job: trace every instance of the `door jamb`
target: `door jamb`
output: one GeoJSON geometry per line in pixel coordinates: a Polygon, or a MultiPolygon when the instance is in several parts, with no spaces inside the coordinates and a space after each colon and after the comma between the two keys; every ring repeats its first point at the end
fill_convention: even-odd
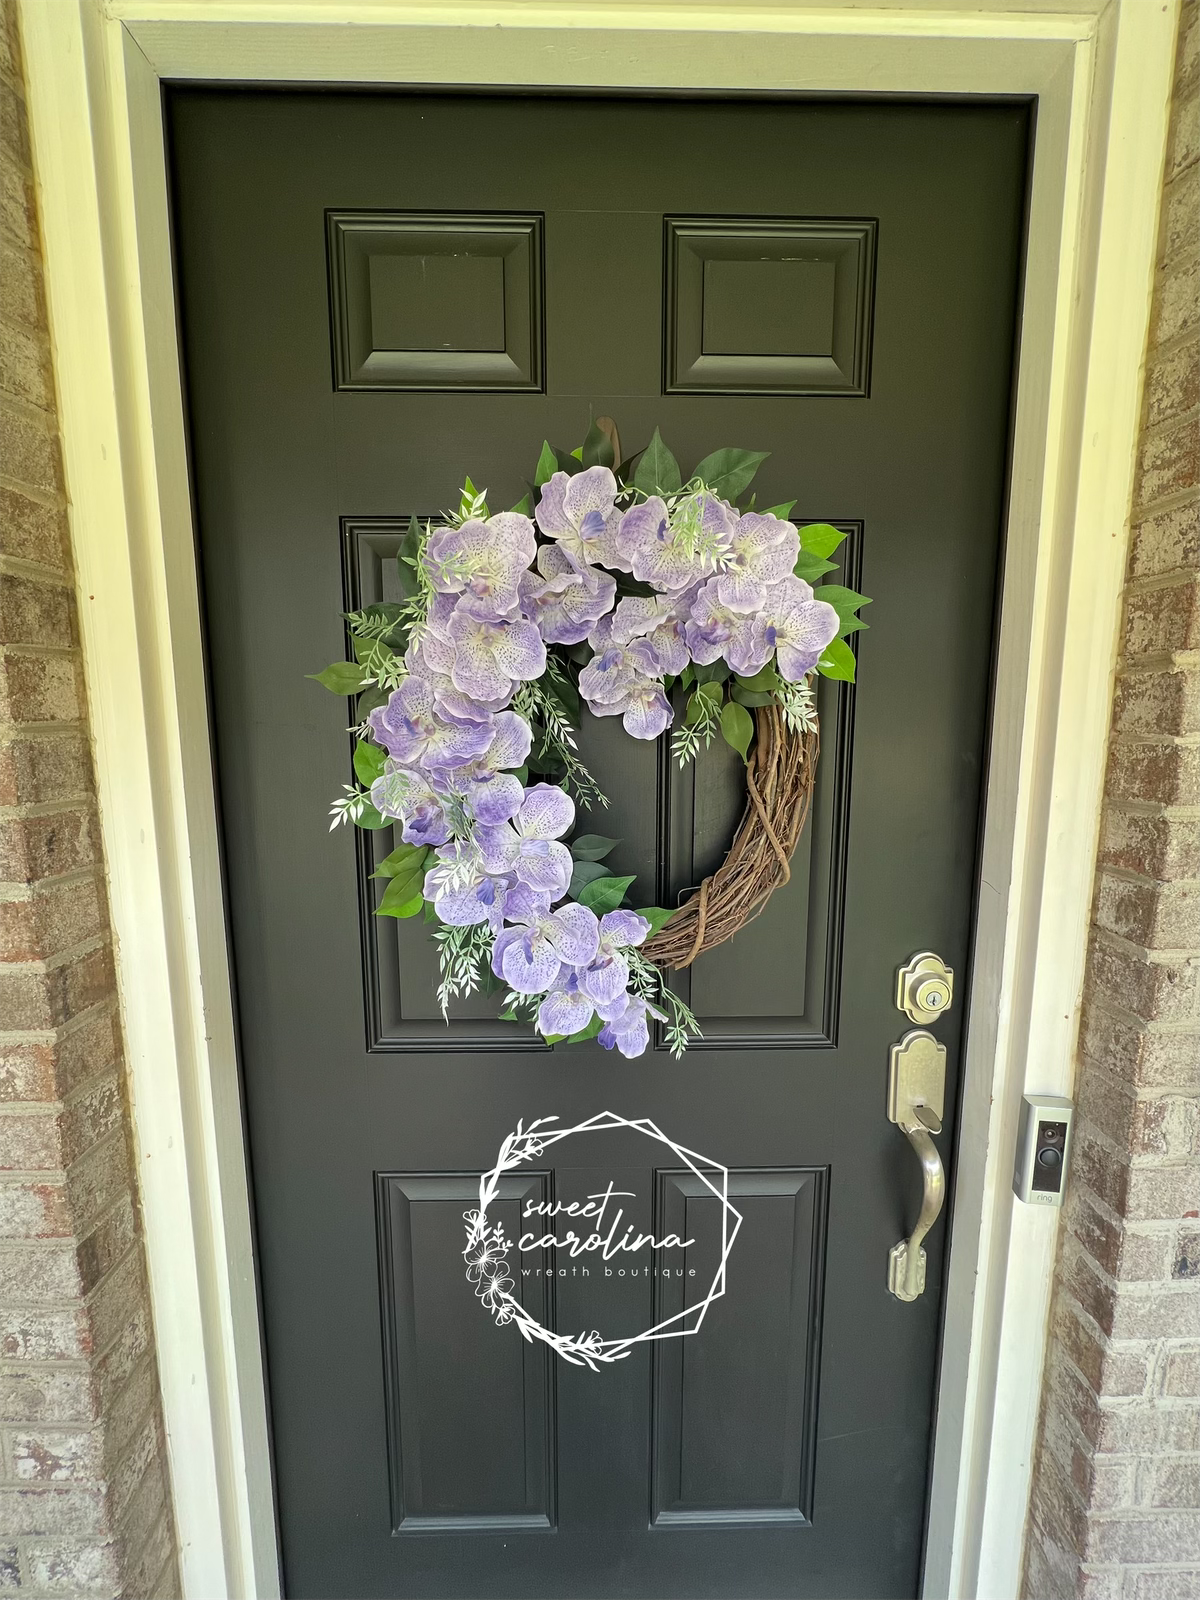
{"type": "Polygon", "coordinates": [[[842,0],[782,0],[777,6],[522,0],[20,0],[82,630],[184,1591],[189,1597],[276,1597],[281,1590],[218,848],[166,202],[161,79],[743,89],[897,94],[1036,94],[1039,102],[995,703],[923,1594],[929,1597],[1016,1595],[1031,1471],[1058,1216],[1015,1203],[1007,1183],[1022,1091],[1070,1092],[1138,424],[1178,0],[976,0],[970,11],[886,0],[868,11],[842,0]]]}

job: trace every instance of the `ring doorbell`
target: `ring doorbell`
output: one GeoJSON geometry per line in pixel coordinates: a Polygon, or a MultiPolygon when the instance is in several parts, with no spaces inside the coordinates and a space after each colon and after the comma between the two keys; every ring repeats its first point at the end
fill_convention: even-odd
{"type": "Polygon", "coordinates": [[[1069,1154],[1073,1114],[1072,1102],[1061,1096],[1023,1095],[1014,1169],[1013,1189],[1018,1198],[1028,1203],[1047,1206],[1061,1206],[1066,1166],[1069,1154]]]}

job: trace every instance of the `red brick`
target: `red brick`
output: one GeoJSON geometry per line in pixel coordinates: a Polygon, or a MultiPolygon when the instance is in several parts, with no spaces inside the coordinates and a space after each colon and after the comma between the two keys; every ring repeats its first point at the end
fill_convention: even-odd
{"type": "MultiPolygon", "coordinates": [[[[1110,805],[1104,809],[1098,859],[1100,863],[1159,880],[1195,877],[1200,856],[1200,819],[1168,816],[1149,816],[1110,805]]],[[[1135,782],[1137,769],[1127,764],[1121,776],[1135,782]]]]}
{"type": "Polygon", "coordinates": [[[0,315],[36,327],[44,328],[46,319],[44,292],[40,260],[35,254],[0,234],[0,315]]]}
{"type": "Polygon", "coordinates": [[[1146,514],[1135,521],[1132,532],[1128,573],[1130,579],[1157,577],[1180,571],[1195,570],[1200,564],[1200,495],[1189,504],[1146,514]]]}
{"type": "Polygon", "coordinates": [[[55,1057],[54,1047],[48,1044],[11,1043],[0,1045],[0,1102],[49,1100],[56,1098],[55,1057]]]}
{"type": "MultiPolygon", "coordinates": [[[[1127,598],[1122,634],[1122,653],[1129,658],[1152,654],[1188,651],[1200,647],[1200,586],[1192,579],[1135,592],[1127,598]]],[[[1178,436],[1183,430],[1177,427],[1163,437],[1178,442],[1178,436]]]]}
{"type": "Polygon", "coordinates": [[[51,1362],[85,1360],[92,1352],[91,1333],[82,1308],[28,1308],[0,1306],[0,1359],[7,1361],[51,1362]]]}
{"type": "Polygon", "coordinates": [[[48,814],[13,818],[0,825],[0,876],[11,882],[32,883],[94,866],[100,860],[100,844],[95,812],[90,808],[73,808],[48,814]]]}
{"type": "Polygon", "coordinates": [[[28,898],[0,902],[0,961],[19,962],[53,959],[68,949],[107,934],[107,911],[98,877],[93,877],[53,882],[29,894],[28,898]]]}
{"type": "Polygon", "coordinates": [[[1164,260],[1195,249],[1197,239],[1200,235],[1200,166],[1193,166],[1175,176],[1164,190],[1162,204],[1162,255],[1164,260]]]}
{"type": "Polygon", "coordinates": [[[1110,752],[1106,781],[1107,799],[1117,802],[1148,802],[1163,805],[1192,805],[1200,777],[1200,753],[1194,748],[1165,743],[1157,744],[1117,745],[1110,752]]]}
{"type": "Polygon", "coordinates": [[[1164,884],[1126,879],[1104,869],[1100,876],[1096,899],[1095,920],[1099,926],[1133,943],[1154,949],[1190,949],[1200,946],[1200,885],[1194,881],[1164,884]]]}
{"type": "Polygon", "coordinates": [[[56,1169],[61,1165],[57,1114],[52,1111],[38,1112],[19,1111],[0,1114],[0,1170],[33,1172],[56,1169]]]}
{"type": "MultiPolygon", "coordinates": [[[[1089,952],[1086,990],[1093,1000],[1115,1005],[1145,1022],[1175,1023],[1195,1018],[1200,1022],[1200,964],[1185,962],[1147,962],[1123,948],[1094,936],[1089,952]]],[[[1190,1077],[1197,1076],[1196,1055],[1189,1050],[1189,1058],[1182,1064],[1190,1077]]],[[[1103,1061],[1107,1052],[1089,1051],[1103,1061]]]]}
{"type": "Polygon", "coordinates": [[[1161,425],[1194,410],[1200,402],[1200,348],[1194,336],[1185,342],[1152,359],[1147,369],[1145,385],[1146,422],[1148,426],[1161,425]]]}
{"type": "Polygon", "coordinates": [[[0,660],[0,716],[16,724],[34,724],[80,721],[84,715],[85,698],[78,660],[72,655],[25,655],[9,650],[0,660]]]}
{"type": "Polygon", "coordinates": [[[1193,669],[1156,672],[1124,672],[1117,681],[1112,718],[1113,733],[1122,738],[1131,735],[1159,735],[1180,736],[1200,732],[1200,671],[1193,669]]]}
{"type": "Polygon", "coordinates": [[[0,485],[0,553],[35,563],[54,571],[69,575],[72,565],[65,511],[56,505],[48,505],[21,492],[12,486],[0,485]]]}
{"type": "MultiPolygon", "coordinates": [[[[1161,268],[1157,278],[1155,299],[1150,328],[1150,348],[1156,349],[1193,329],[1200,318],[1200,271],[1194,254],[1175,257],[1161,268]]],[[[1147,492],[1144,496],[1145,503],[1156,496],[1147,492]]]]}
{"type": "Polygon", "coordinates": [[[0,403],[0,460],[5,461],[5,472],[9,479],[36,491],[51,494],[61,494],[63,487],[61,462],[57,437],[47,430],[46,425],[11,405],[0,403]]]}
{"type": "Polygon", "coordinates": [[[0,585],[0,643],[72,648],[77,642],[72,591],[62,584],[29,579],[8,572],[0,585]]]}
{"type": "Polygon", "coordinates": [[[0,1238],[27,1239],[72,1237],[73,1227],[65,1190],[61,1181],[56,1182],[48,1177],[24,1180],[9,1180],[0,1185],[0,1238]]]}
{"type": "Polygon", "coordinates": [[[90,800],[94,791],[90,749],[85,735],[74,729],[47,731],[15,738],[0,751],[0,805],[37,805],[50,802],[90,800]]]}

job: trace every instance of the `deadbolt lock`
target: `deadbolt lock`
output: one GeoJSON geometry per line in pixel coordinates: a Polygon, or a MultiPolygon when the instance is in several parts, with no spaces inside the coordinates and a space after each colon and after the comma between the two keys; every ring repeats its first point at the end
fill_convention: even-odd
{"type": "Polygon", "coordinates": [[[934,952],[923,952],[913,956],[909,962],[897,971],[896,1006],[914,1023],[927,1024],[936,1020],[950,1008],[953,996],[954,973],[934,952]]]}

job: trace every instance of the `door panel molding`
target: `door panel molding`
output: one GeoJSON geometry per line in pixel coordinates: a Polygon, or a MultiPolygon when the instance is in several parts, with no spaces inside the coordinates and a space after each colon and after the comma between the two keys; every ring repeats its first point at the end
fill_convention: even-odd
{"type": "Polygon", "coordinates": [[[980,0],[969,10],[797,3],[751,14],[632,6],[492,4],[486,9],[451,2],[438,10],[389,0],[334,15],[298,0],[112,0],[20,1],[71,520],[123,1012],[143,1210],[185,1594],[279,1594],[270,1463],[210,748],[171,270],[160,80],[660,87],[669,61],[672,89],[1038,96],[993,738],[924,1590],[928,1597],[1016,1592],[1057,1218],[1015,1208],[1006,1181],[1021,1090],[1069,1091],[1103,766],[1113,651],[1133,468],[1177,8],[1123,0],[1063,0],[1058,11],[1019,0],[980,0]]]}

